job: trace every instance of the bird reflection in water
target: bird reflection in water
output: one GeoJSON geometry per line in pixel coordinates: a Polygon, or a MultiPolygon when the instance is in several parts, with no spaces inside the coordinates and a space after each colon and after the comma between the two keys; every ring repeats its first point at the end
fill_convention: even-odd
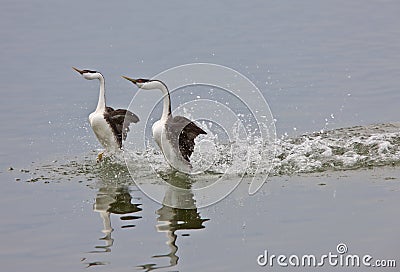
{"type": "MultiPolygon", "coordinates": [[[[110,252],[114,242],[112,235],[113,230],[111,222],[111,214],[121,215],[120,219],[128,222],[128,224],[123,225],[122,228],[136,227],[132,222],[133,221],[141,218],[141,216],[131,215],[142,210],[139,206],[142,204],[131,204],[132,198],[128,186],[114,187],[105,186],[105,187],[100,188],[97,194],[94,205],[94,211],[99,213],[103,222],[103,228],[102,232],[106,235],[99,240],[104,241],[104,245],[95,246],[95,250],[89,252],[92,253],[103,253],[110,252]]],[[[98,265],[105,265],[105,262],[93,262],[87,263],[88,267],[98,265]]]]}
{"type": "MultiPolygon", "coordinates": [[[[146,271],[150,271],[163,268],[173,267],[178,264],[179,258],[177,253],[178,251],[177,240],[178,236],[176,232],[180,230],[196,230],[203,229],[206,227],[202,224],[210,219],[202,219],[201,216],[196,207],[194,196],[190,189],[191,185],[187,177],[178,177],[174,176],[174,178],[169,180],[170,183],[178,187],[188,189],[186,190],[174,190],[172,186],[166,193],[163,202],[169,205],[164,205],[155,212],[158,215],[156,228],[158,232],[162,232],[166,234],[167,239],[166,243],[169,248],[169,253],[156,255],[151,258],[158,259],[164,258],[169,259],[169,264],[165,265],[158,265],[154,263],[145,264],[137,267],[146,271]],[[185,203],[184,204],[185,209],[174,208],[170,206],[179,206],[177,202],[185,203]]],[[[186,233],[181,236],[187,236],[190,235],[186,233]]]]}
{"type": "MultiPolygon", "coordinates": [[[[102,218],[103,224],[103,228],[102,232],[106,235],[99,240],[105,241],[105,245],[101,246],[96,246],[95,248],[100,250],[91,251],[92,253],[107,252],[111,251],[111,247],[114,241],[111,236],[113,229],[111,225],[111,221],[110,216],[112,214],[124,215],[120,217],[121,220],[125,220],[130,221],[142,218],[140,216],[126,215],[138,212],[142,210],[139,206],[142,204],[132,204],[131,201],[132,198],[127,187],[113,188],[105,187],[99,189],[94,206],[94,211],[98,212],[102,218]]],[[[133,227],[136,225],[130,224],[125,225],[121,228],[133,227]]]]}
{"type": "MultiPolygon", "coordinates": [[[[162,207],[156,211],[157,217],[156,231],[165,233],[167,238],[166,243],[168,246],[168,253],[153,255],[152,257],[155,263],[151,263],[140,265],[137,267],[146,271],[176,266],[179,260],[177,243],[178,237],[177,230],[186,231],[180,236],[189,236],[189,230],[198,230],[206,227],[202,224],[210,219],[201,218],[196,206],[194,196],[191,190],[192,182],[186,175],[180,176],[173,173],[164,173],[164,179],[173,186],[169,186],[165,193],[162,207]],[[185,209],[173,208],[174,207],[185,207],[185,209]],[[173,189],[177,187],[181,190],[173,189]]],[[[103,245],[99,245],[90,253],[99,253],[101,254],[111,252],[114,242],[112,235],[113,231],[111,214],[115,214],[120,215],[120,219],[127,223],[122,226],[122,228],[131,228],[135,227],[134,221],[142,217],[135,214],[141,211],[140,204],[133,204],[132,187],[131,179],[126,168],[119,165],[103,163],[101,170],[98,174],[100,181],[100,185],[96,197],[94,207],[94,211],[99,213],[103,222],[103,229],[104,237],[99,239],[105,243],[103,245]]],[[[103,261],[93,261],[89,262],[85,257],[81,260],[89,267],[105,265],[110,263],[103,261]]]]}

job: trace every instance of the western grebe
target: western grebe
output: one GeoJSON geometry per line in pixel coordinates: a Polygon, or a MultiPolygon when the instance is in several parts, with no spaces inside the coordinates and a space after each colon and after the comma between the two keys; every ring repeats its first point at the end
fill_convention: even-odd
{"type": "Polygon", "coordinates": [[[123,76],[123,78],[128,80],[135,84],[138,88],[146,90],[157,89],[161,90],[163,94],[163,110],[161,119],[155,122],[152,127],[152,133],[155,140],[167,161],[172,167],[181,172],[190,173],[191,169],[190,158],[194,150],[195,143],[194,140],[198,135],[207,133],[190,120],[182,116],[177,116],[173,117],[171,111],[171,106],[170,95],[167,86],[162,81],[145,79],[134,79],[123,76]]]}
{"type": "MultiPolygon", "coordinates": [[[[71,67],[76,71],[82,75],[85,79],[89,80],[98,79],[100,82],[100,89],[99,98],[96,110],[89,115],[89,122],[98,140],[102,145],[106,151],[114,153],[122,148],[122,140],[125,140],[129,131],[129,125],[132,123],[136,123],[140,120],[136,115],[128,110],[122,109],[114,109],[106,106],[105,91],[105,81],[103,76],[100,72],[88,70],[80,70],[74,67],[71,67]],[[126,125],[124,128],[124,120],[126,125]]],[[[98,161],[102,160],[103,152],[98,155],[98,161]]]]}

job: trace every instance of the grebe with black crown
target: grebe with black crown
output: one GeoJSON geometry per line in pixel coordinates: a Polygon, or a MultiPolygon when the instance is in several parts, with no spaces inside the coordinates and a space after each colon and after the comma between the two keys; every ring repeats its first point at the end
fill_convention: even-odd
{"type": "Polygon", "coordinates": [[[134,79],[123,76],[123,78],[128,80],[135,84],[138,88],[146,90],[158,89],[162,91],[163,95],[163,110],[161,119],[155,122],[152,127],[152,133],[156,142],[170,166],[181,172],[190,173],[192,168],[190,161],[190,157],[193,153],[195,144],[194,139],[201,134],[207,134],[204,130],[200,128],[192,121],[182,116],[172,116],[170,95],[167,87],[161,80],[139,79],[134,79]]]}
{"type": "MultiPolygon", "coordinates": [[[[122,141],[125,140],[129,131],[129,125],[132,123],[136,123],[140,120],[135,114],[125,109],[114,109],[106,106],[105,91],[105,81],[103,76],[100,72],[88,70],[80,70],[74,67],[71,67],[76,71],[82,75],[85,79],[89,80],[98,79],[100,82],[100,90],[98,103],[95,111],[89,115],[89,122],[98,140],[108,153],[109,152],[114,153],[122,149],[122,141]],[[123,126],[125,121],[125,127],[123,126]]],[[[103,155],[103,151],[98,156],[97,160],[101,162],[103,155]]]]}

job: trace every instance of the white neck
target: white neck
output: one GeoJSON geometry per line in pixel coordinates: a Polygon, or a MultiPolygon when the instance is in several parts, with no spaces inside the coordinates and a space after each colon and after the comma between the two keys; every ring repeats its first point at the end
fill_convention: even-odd
{"type": "Polygon", "coordinates": [[[104,111],[106,106],[105,95],[105,81],[103,76],[100,76],[99,79],[100,83],[100,87],[99,98],[97,106],[96,111],[104,111]]]}
{"type": "Polygon", "coordinates": [[[167,120],[168,117],[171,113],[171,108],[170,95],[168,90],[164,84],[160,84],[162,85],[161,91],[163,92],[163,110],[161,118],[163,120],[167,120]]]}
{"type": "Polygon", "coordinates": [[[163,110],[161,118],[161,120],[165,120],[164,121],[168,119],[169,115],[171,115],[171,108],[170,95],[168,89],[165,84],[160,81],[155,80],[147,83],[146,84],[144,88],[147,89],[158,89],[162,91],[163,95],[163,110]]]}

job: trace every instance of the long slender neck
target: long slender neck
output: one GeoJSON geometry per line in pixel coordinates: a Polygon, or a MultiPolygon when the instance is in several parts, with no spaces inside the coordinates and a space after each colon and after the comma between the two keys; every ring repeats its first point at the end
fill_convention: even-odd
{"type": "Polygon", "coordinates": [[[163,93],[163,110],[161,118],[161,120],[167,120],[169,115],[171,115],[171,107],[170,94],[167,88],[164,84],[160,82],[160,86],[159,88],[163,93]]]}
{"type": "Polygon", "coordinates": [[[100,87],[99,98],[97,106],[96,111],[104,111],[106,106],[105,95],[105,81],[103,76],[100,76],[99,79],[100,83],[100,87]]]}

